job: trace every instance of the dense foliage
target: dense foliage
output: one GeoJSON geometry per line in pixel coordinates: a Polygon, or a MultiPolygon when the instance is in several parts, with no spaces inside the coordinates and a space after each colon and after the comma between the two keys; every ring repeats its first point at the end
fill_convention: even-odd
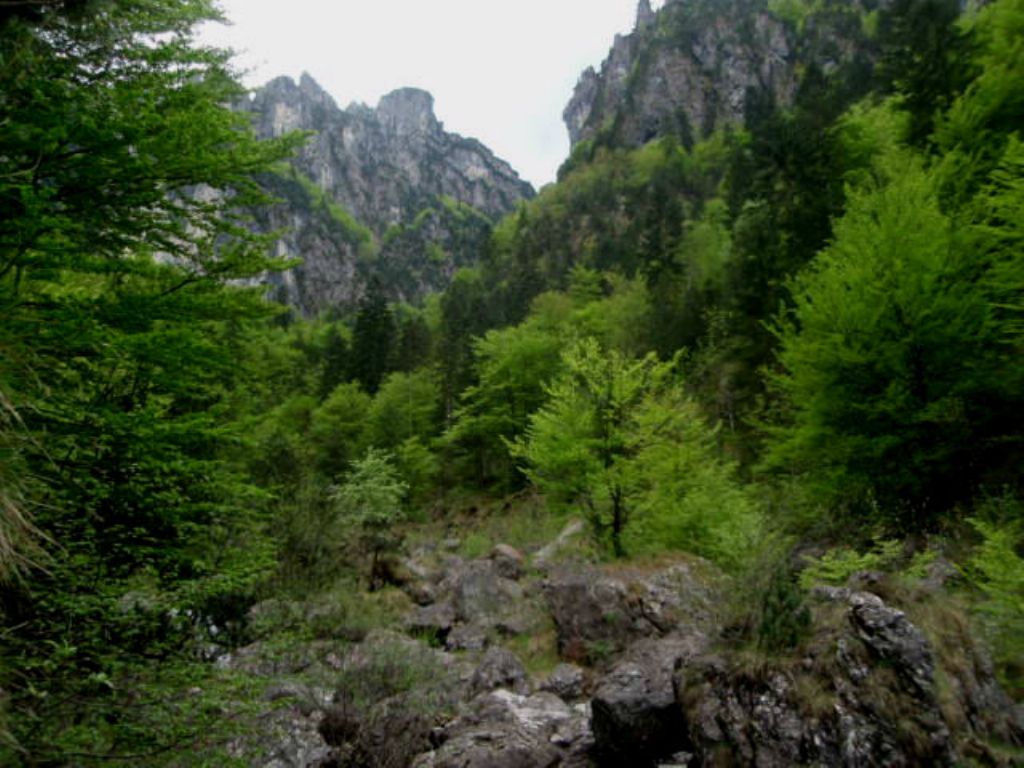
{"type": "Polygon", "coordinates": [[[31,740],[33,760],[56,763],[69,744],[101,753],[116,746],[107,728],[76,725],[81,702],[114,683],[136,660],[164,656],[191,635],[193,620],[231,621],[230,603],[253,586],[273,561],[272,548],[259,531],[259,491],[235,468],[221,461],[221,452],[237,438],[228,421],[225,394],[238,381],[234,364],[240,325],[269,316],[258,291],[228,287],[229,282],[288,266],[266,258],[266,239],[254,237],[233,209],[260,201],[250,174],[289,152],[294,140],[257,144],[240,119],[221,106],[238,94],[224,54],[192,45],[193,24],[213,14],[208,2],[140,2],[40,8],[36,16],[3,20],[0,80],[4,114],[0,168],[0,381],[6,410],[3,441],[4,511],[6,537],[25,535],[24,517],[33,517],[37,548],[19,550],[33,560],[31,568],[8,555],[5,568],[22,567],[3,592],[5,622],[19,631],[5,634],[3,688],[13,692],[15,709],[25,715],[14,738],[31,740]]]}

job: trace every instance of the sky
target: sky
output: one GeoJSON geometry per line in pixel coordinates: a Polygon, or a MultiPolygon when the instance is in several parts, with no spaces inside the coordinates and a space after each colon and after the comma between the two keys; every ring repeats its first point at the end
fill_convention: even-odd
{"type": "Polygon", "coordinates": [[[220,6],[232,24],[206,26],[201,37],[204,42],[234,49],[247,86],[256,87],[281,74],[297,78],[305,70],[344,107],[355,101],[375,106],[380,96],[398,87],[415,86],[433,93],[436,113],[448,131],[479,139],[536,187],[553,180],[558,167],[568,154],[569,141],[561,116],[580,74],[588,65],[597,68],[607,54],[615,34],[632,31],[638,0],[309,0],[220,0],[220,6]]]}

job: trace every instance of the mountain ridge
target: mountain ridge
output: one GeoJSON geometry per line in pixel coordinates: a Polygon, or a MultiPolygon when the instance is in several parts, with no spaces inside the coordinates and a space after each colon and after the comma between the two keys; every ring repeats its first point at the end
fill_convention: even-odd
{"type": "Polygon", "coordinates": [[[842,68],[874,66],[877,53],[870,29],[865,29],[862,20],[867,4],[858,0],[841,9],[831,6],[820,9],[794,4],[802,15],[787,18],[780,4],[759,0],[738,0],[728,3],[670,0],[653,12],[649,0],[640,0],[633,31],[616,37],[600,68],[589,67],[582,72],[562,115],[574,149],[584,141],[596,141],[622,147],[637,147],[658,136],[673,135],[687,144],[709,135],[717,128],[742,125],[750,108],[764,99],[781,108],[791,105],[798,92],[801,68],[816,67],[828,74],[842,68]]]}
{"type": "Polygon", "coordinates": [[[399,88],[383,96],[375,108],[355,102],[344,109],[306,72],[297,81],[285,75],[271,80],[236,107],[252,115],[254,128],[260,138],[278,137],[294,130],[313,132],[289,166],[259,179],[261,186],[283,202],[266,211],[254,212],[257,229],[266,232],[284,231],[274,247],[278,256],[300,257],[304,263],[286,273],[268,277],[275,297],[308,315],[354,307],[373,278],[383,283],[389,299],[416,303],[429,293],[444,289],[457,269],[477,263],[494,221],[534,195],[533,187],[480,141],[447,131],[434,112],[432,94],[417,88],[399,88]]]}

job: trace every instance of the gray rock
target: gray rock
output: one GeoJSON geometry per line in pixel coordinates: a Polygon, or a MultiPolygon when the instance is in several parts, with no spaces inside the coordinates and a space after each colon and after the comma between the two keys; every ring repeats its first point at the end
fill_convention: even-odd
{"type": "Polygon", "coordinates": [[[603,762],[610,765],[631,763],[638,765],[649,764],[660,758],[670,756],[687,745],[684,722],[676,702],[673,675],[677,666],[686,663],[704,650],[707,645],[706,638],[700,634],[641,641],[601,679],[592,701],[592,728],[595,740],[595,751],[603,762]]]}
{"type": "Polygon", "coordinates": [[[554,570],[541,588],[556,626],[559,652],[564,659],[589,664],[607,664],[632,643],[642,638],[662,635],[681,625],[692,628],[706,627],[713,620],[711,609],[715,593],[707,584],[708,576],[696,574],[691,566],[680,564],[654,574],[624,572],[614,577],[605,575],[595,568],[581,567],[554,570]]]}
{"type": "Polygon", "coordinates": [[[347,766],[371,765],[386,768],[404,768],[419,754],[429,749],[433,731],[454,713],[460,701],[466,698],[469,669],[457,658],[404,636],[377,630],[349,652],[338,675],[338,688],[319,725],[319,731],[325,742],[333,748],[334,765],[347,766]]]}
{"type": "Polygon", "coordinates": [[[750,677],[734,672],[722,657],[709,656],[681,666],[676,675],[676,695],[686,722],[685,735],[694,749],[696,765],[709,765],[717,759],[733,764],[756,765],[772,768],[797,764],[840,765],[834,731],[810,734],[815,724],[802,717],[791,699],[792,684],[784,675],[750,677]]]}
{"type": "Polygon", "coordinates": [[[724,655],[702,655],[680,663],[674,675],[675,697],[685,722],[685,730],[695,765],[746,764],[775,768],[797,764],[849,766],[951,766],[962,762],[965,753],[984,762],[999,762],[985,745],[990,739],[1010,744],[1024,742],[1014,724],[1012,706],[1000,710],[997,701],[1009,705],[989,672],[982,671],[981,655],[966,633],[939,656],[922,631],[902,612],[873,594],[843,588],[825,587],[814,590],[814,623],[800,664],[765,660],[759,669],[724,655]],[[943,703],[939,704],[934,682],[941,665],[946,686],[943,703]],[[979,706],[988,714],[972,719],[979,706]]]}
{"type": "Polygon", "coordinates": [[[497,544],[493,549],[489,558],[494,562],[497,573],[504,578],[517,581],[522,577],[524,560],[522,553],[507,544],[497,544]]]}
{"type": "Polygon", "coordinates": [[[413,764],[416,768],[551,768],[555,767],[576,768],[593,764],[588,755],[592,744],[585,711],[572,710],[559,699],[547,693],[526,697],[502,689],[477,697],[466,705],[458,718],[444,728],[439,737],[442,743],[434,750],[419,757],[413,764]]]}
{"type": "Polygon", "coordinates": [[[490,558],[454,565],[437,589],[441,598],[450,601],[456,621],[467,623],[476,623],[482,625],[492,625],[501,618],[514,613],[518,608],[524,597],[523,589],[518,583],[500,575],[498,566],[490,558]]]}
{"type": "Polygon", "coordinates": [[[433,636],[443,640],[452,630],[456,620],[455,608],[450,603],[446,601],[425,606],[421,606],[415,609],[405,618],[404,625],[407,631],[416,634],[421,634],[433,636]]]}
{"type": "Polygon", "coordinates": [[[455,700],[439,701],[432,696],[425,696],[420,692],[412,692],[389,698],[373,706],[361,721],[357,732],[350,745],[348,764],[354,768],[358,766],[373,766],[377,768],[406,768],[416,757],[431,746],[431,736],[437,724],[455,704],[455,700]]]}
{"type": "Polygon", "coordinates": [[[502,648],[492,647],[485,654],[473,675],[470,684],[470,691],[473,695],[501,688],[521,694],[527,694],[530,688],[527,674],[522,664],[514,654],[502,648]]]}
{"type": "Polygon", "coordinates": [[[272,706],[258,715],[245,731],[245,735],[231,741],[225,746],[229,755],[259,768],[307,768],[328,760],[333,752],[320,736],[319,729],[331,697],[328,691],[286,679],[266,687],[262,699],[272,706]]]}
{"type": "Polygon", "coordinates": [[[398,587],[404,592],[417,604],[423,606],[429,605],[437,600],[437,582],[441,580],[440,574],[415,558],[404,558],[392,556],[380,558],[377,563],[377,573],[381,581],[398,587]]]}
{"type": "MultiPolygon", "coordinates": [[[[698,139],[722,127],[741,125],[750,99],[764,99],[784,109],[793,103],[799,79],[798,66],[817,66],[826,72],[844,64],[870,63],[876,53],[858,25],[849,25],[842,14],[818,14],[799,34],[761,5],[746,3],[703,3],[669,0],[654,14],[642,0],[638,9],[636,25],[631,34],[617,35],[599,71],[589,68],[582,73],[563,115],[572,145],[599,137],[615,146],[639,147],[657,136],[672,135],[698,139]]],[[[853,6],[864,12],[862,4],[855,0],[853,6]]]]}
{"type": "Polygon", "coordinates": [[[486,630],[474,624],[458,625],[452,629],[445,638],[444,644],[447,651],[480,651],[486,648],[489,642],[486,630]]]}
{"type": "Polygon", "coordinates": [[[885,604],[877,595],[855,591],[847,600],[851,607],[850,618],[860,637],[880,658],[892,664],[916,686],[921,695],[929,698],[934,695],[934,662],[930,645],[922,632],[907,619],[904,613],[885,604]]]}
{"type": "Polygon", "coordinates": [[[214,664],[218,669],[238,671],[260,678],[280,678],[297,674],[320,675],[328,676],[332,670],[337,668],[338,655],[341,651],[342,644],[330,641],[317,641],[298,644],[283,652],[260,641],[235,650],[218,658],[214,664]]]}
{"type": "Polygon", "coordinates": [[[551,693],[568,702],[583,698],[586,679],[584,671],[576,665],[561,663],[543,680],[539,686],[540,690],[551,693]]]}
{"type": "Polygon", "coordinates": [[[331,757],[332,750],[319,735],[318,728],[323,712],[317,712],[307,715],[296,709],[287,707],[275,709],[259,717],[245,737],[234,740],[226,745],[228,755],[238,760],[242,760],[255,768],[305,768],[326,764],[331,757]]]}
{"type": "Polygon", "coordinates": [[[375,109],[358,103],[343,109],[308,75],[304,73],[298,82],[284,76],[271,81],[235,107],[254,116],[254,127],[260,138],[275,137],[296,129],[316,132],[300,149],[288,173],[264,174],[259,180],[282,204],[254,212],[258,229],[268,232],[283,230],[273,249],[277,256],[302,256],[303,263],[289,271],[266,277],[280,297],[309,315],[328,308],[353,307],[364,293],[367,278],[365,256],[375,254],[375,273],[392,300],[413,301],[445,288],[458,268],[475,264],[495,221],[535,194],[510,166],[477,141],[447,132],[434,114],[431,94],[408,87],[384,95],[375,109]],[[446,258],[430,258],[438,251],[446,258]]]}
{"type": "Polygon", "coordinates": [[[563,658],[571,661],[591,664],[609,660],[611,656],[619,652],[634,638],[650,635],[655,629],[647,622],[634,625],[625,584],[619,580],[605,577],[595,569],[574,569],[559,572],[551,576],[543,585],[544,595],[556,626],[559,653],[563,658]]]}

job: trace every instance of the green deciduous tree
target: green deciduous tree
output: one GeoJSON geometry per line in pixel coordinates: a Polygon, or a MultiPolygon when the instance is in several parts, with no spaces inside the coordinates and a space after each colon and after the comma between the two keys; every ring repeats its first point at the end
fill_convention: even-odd
{"type": "Polygon", "coordinates": [[[527,462],[527,476],[555,501],[580,505],[590,520],[598,537],[609,539],[615,556],[625,555],[623,534],[632,512],[634,489],[637,483],[632,461],[642,446],[643,437],[638,429],[637,418],[645,398],[666,384],[673,365],[660,363],[652,354],[639,361],[630,360],[617,353],[603,351],[594,339],[584,339],[568,349],[563,357],[564,373],[549,388],[549,402],[531,417],[525,436],[513,446],[515,454],[527,462]]]}
{"type": "Polygon", "coordinates": [[[673,550],[687,551],[707,557],[726,568],[735,569],[745,564],[764,533],[762,515],[747,489],[739,483],[733,463],[722,458],[718,447],[716,430],[709,427],[697,404],[677,387],[669,387],[646,397],[636,415],[635,430],[640,437],[631,470],[635,478],[634,493],[635,521],[626,532],[627,547],[634,552],[673,550]]]}
{"type": "Polygon", "coordinates": [[[361,454],[366,444],[367,417],[373,401],[356,382],[347,382],[337,386],[313,413],[311,429],[309,435],[315,452],[317,469],[327,478],[335,478],[341,475],[352,461],[361,454]]]}
{"type": "Polygon", "coordinates": [[[430,368],[422,368],[410,373],[395,372],[387,376],[374,398],[367,415],[367,444],[393,452],[408,438],[430,439],[437,434],[439,428],[440,406],[440,392],[437,374],[430,368]]]}
{"type": "Polygon", "coordinates": [[[795,309],[778,323],[782,372],[773,382],[793,411],[793,422],[777,431],[767,459],[772,466],[809,470],[826,497],[865,500],[872,497],[906,523],[924,523],[929,514],[947,507],[971,491],[1006,434],[999,412],[1017,396],[1005,390],[1010,373],[1003,366],[1004,348],[992,305],[978,282],[985,265],[976,252],[964,247],[963,234],[940,209],[934,179],[908,154],[896,154],[887,159],[882,180],[852,193],[846,215],[836,224],[836,240],[794,284],[795,309]]]}
{"type": "Polygon", "coordinates": [[[335,489],[332,495],[338,515],[337,524],[357,540],[359,551],[371,556],[370,583],[371,590],[380,586],[377,566],[380,554],[396,547],[400,539],[394,527],[404,518],[402,501],[408,489],[407,484],[402,481],[389,453],[371,448],[364,456],[352,463],[351,471],[342,484],[335,489]]]}
{"type": "Polygon", "coordinates": [[[464,473],[482,487],[492,482],[503,482],[508,488],[515,485],[514,468],[506,442],[517,439],[527,426],[529,416],[541,406],[546,398],[545,385],[559,370],[564,333],[535,314],[522,324],[505,329],[490,331],[475,343],[477,383],[465,390],[453,424],[445,435],[445,442],[459,459],[465,462],[464,473]]]}
{"type": "Polygon", "coordinates": [[[554,502],[578,505],[591,521],[598,538],[609,541],[614,555],[675,549],[699,553],[730,567],[737,564],[751,550],[761,526],[756,508],[734,477],[733,468],[719,457],[713,430],[708,427],[695,404],[684,395],[674,375],[676,361],[660,362],[652,354],[636,361],[600,347],[594,339],[585,339],[571,346],[563,356],[563,372],[548,388],[549,402],[531,417],[525,436],[513,445],[514,454],[527,462],[527,474],[554,502]]]}
{"type": "Polygon", "coordinates": [[[978,515],[967,520],[982,538],[968,562],[967,576],[980,588],[985,598],[977,605],[997,659],[1007,683],[1017,690],[1024,688],[1024,662],[1020,654],[1020,638],[1024,628],[1024,558],[1020,554],[1024,536],[1024,520],[1021,516],[1020,505],[1011,498],[993,499],[981,506],[978,515]]]}

